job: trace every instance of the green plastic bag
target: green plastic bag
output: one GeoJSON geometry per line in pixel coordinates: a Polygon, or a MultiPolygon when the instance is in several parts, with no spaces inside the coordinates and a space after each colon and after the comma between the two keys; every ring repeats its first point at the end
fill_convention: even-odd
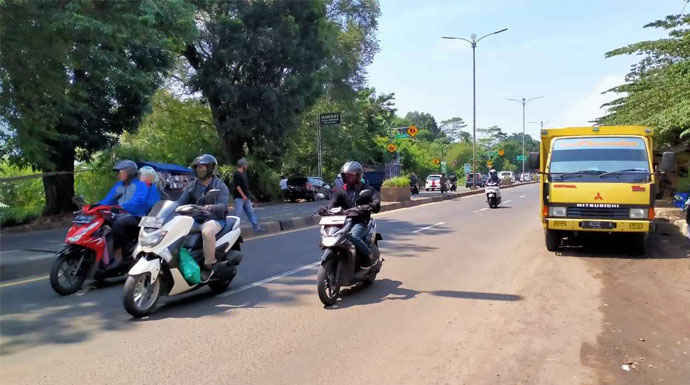
{"type": "Polygon", "coordinates": [[[189,284],[198,284],[201,280],[200,267],[194,259],[186,248],[180,248],[180,261],[179,265],[183,276],[189,284]]]}

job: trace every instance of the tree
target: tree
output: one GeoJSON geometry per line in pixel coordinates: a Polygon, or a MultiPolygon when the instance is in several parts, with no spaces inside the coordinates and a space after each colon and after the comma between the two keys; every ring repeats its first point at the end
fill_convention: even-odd
{"type": "Polygon", "coordinates": [[[466,143],[471,141],[471,137],[469,133],[462,130],[468,126],[461,117],[455,117],[441,122],[441,131],[455,142],[464,142],[466,143]]]}
{"type": "Polygon", "coordinates": [[[606,57],[634,54],[644,55],[642,60],[632,66],[626,77],[626,83],[607,91],[624,95],[603,106],[609,107],[609,113],[598,120],[604,124],[631,124],[648,125],[656,128],[655,135],[660,143],[674,144],[684,139],[690,138],[690,43],[690,14],[685,15],[671,15],[662,20],[655,21],[644,26],[646,28],[662,28],[668,31],[670,37],[652,41],[642,41],[606,53],[606,57]]]}
{"type": "Polygon", "coordinates": [[[428,130],[430,134],[430,137],[432,140],[444,135],[437,124],[435,118],[431,114],[423,112],[414,111],[406,113],[405,119],[409,121],[423,131],[428,130]]]}
{"type": "Polygon", "coordinates": [[[87,159],[93,152],[111,146],[123,130],[135,130],[152,94],[162,82],[182,39],[193,33],[193,10],[184,0],[104,1],[33,1],[9,0],[0,3],[0,113],[7,128],[3,133],[5,143],[13,146],[2,150],[15,161],[27,163],[42,171],[59,171],[68,173],[43,177],[46,198],[45,215],[71,211],[74,186],[73,172],[75,159],[87,159]]]}
{"type": "Polygon", "coordinates": [[[192,90],[201,91],[210,106],[215,126],[223,143],[227,158],[233,161],[245,155],[247,148],[252,154],[268,161],[278,160],[284,151],[284,136],[298,126],[301,115],[310,108],[324,91],[332,91],[334,97],[349,91],[353,93],[364,80],[364,67],[372,60],[378,46],[374,36],[380,11],[376,2],[364,0],[276,0],[236,1],[214,0],[197,0],[199,38],[187,44],[184,55],[194,71],[190,84],[192,90]]]}

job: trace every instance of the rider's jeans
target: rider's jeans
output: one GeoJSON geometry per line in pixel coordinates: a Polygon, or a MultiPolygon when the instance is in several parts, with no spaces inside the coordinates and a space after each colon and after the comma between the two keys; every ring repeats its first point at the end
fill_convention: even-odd
{"type": "Polygon", "coordinates": [[[370,251],[364,239],[367,234],[368,226],[365,224],[358,223],[353,225],[348,235],[348,237],[354,245],[358,252],[360,254],[364,257],[369,258],[370,256],[370,251]]]}

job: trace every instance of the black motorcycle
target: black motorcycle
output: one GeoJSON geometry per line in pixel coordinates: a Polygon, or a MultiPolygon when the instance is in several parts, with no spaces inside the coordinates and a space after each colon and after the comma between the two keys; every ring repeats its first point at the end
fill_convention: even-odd
{"type": "Polygon", "coordinates": [[[369,284],[373,282],[381,268],[383,260],[380,256],[378,244],[382,237],[376,230],[376,222],[372,217],[369,222],[367,235],[365,239],[370,249],[375,262],[365,261],[356,251],[355,247],[349,239],[348,234],[353,225],[352,219],[344,215],[342,208],[334,208],[329,211],[327,216],[323,216],[320,222],[321,228],[321,246],[322,250],[321,265],[317,275],[317,289],[320,300],[326,306],[334,305],[337,301],[341,294],[340,289],[345,286],[352,286],[359,283],[369,284]]]}

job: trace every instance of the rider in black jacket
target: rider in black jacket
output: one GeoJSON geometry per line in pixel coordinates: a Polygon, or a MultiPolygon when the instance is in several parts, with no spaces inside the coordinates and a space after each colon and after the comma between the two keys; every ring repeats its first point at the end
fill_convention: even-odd
{"type": "Polygon", "coordinates": [[[342,168],[341,173],[344,185],[334,193],[328,206],[321,209],[319,214],[326,215],[331,208],[340,207],[344,210],[345,215],[352,218],[353,225],[349,233],[349,238],[356,248],[359,254],[366,260],[370,260],[370,252],[369,248],[364,240],[367,234],[367,226],[371,217],[371,213],[377,213],[380,209],[380,199],[378,194],[375,189],[371,186],[362,182],[363,168],[360,163],[353,161],[349,161],[344,164],[342,168]]]}

